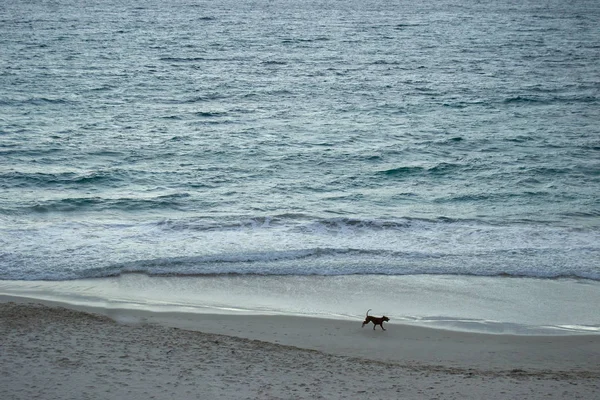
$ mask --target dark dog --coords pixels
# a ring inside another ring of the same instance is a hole
[[[371,322],[373,322],[374,326],[373,329],[374,331],[377,325],[379,325],[385,332],[385,328],[383,326],[383,322],[386,322],[390,320],[389,318],[385,316],[379,317],[369,316],[369,311],[371,311],[371,309],[369,309],[366,314],[366,317],[362,324],[362,327]]]

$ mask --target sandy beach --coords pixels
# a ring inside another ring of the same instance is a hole
[[[222,399],[340,399],[344,398],[461,399],[593,399],[600,389],[600,335],[550,336],[522,336],[467,333],[389,323],[385,332],[367,327],[361,329],[361,322],[271,315],[229,315],[143,312],[135,310],[103,310],[41,302],[4,295],[0,300],[0,398],[5,399]]]

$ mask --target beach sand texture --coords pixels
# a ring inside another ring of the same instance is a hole
[[[338,399],[346,398],[455,399],[594,399],[600,391],[600,335],[580,336],[519,336],[471,334],[390,324],[385,332],[345,321],[277,316],[198,315],[186,319],[183,315],[143,313],[122,310],[110,318],[105,315],[46,305],[4,300],[0,305],[0,398],[7,399]]]

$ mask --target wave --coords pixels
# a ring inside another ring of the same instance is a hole
[[[36,172],[30,173],[13,171],[4,174],[0,174],[0,182],[2,182],[0,187],[4,188],[19,187],[19,188],[32,186],[41,187],[51,187],[57,185],[63,186],[74,185],[78,186],[85,185],[92,185],[121,182],[125,180],[125,173],[117,171],[101,171],[90,173],[62,172],[56,173],[50,173]]]
[[[422,167],[414,166],[416,167],[401,167],[393,168],[381,171],[378,173],[388,176],[402,177],[406,176],[410,176],[422,173],[425,169]]]
[[[533,96],[517,95],[519,96],[510,97],[503,100],[503,104],[513,104],[520,105],[518,104],[537,105],[547,105],[557,103],[593,103],[598,102],[598,97],[594,96],[555,96],[549,97]]]
[[[244,61],[248,59],[241,56],[233,56],[229,58],[227,57],[163,57],[159,58],[160,61],[172,63],[185,64],[192,64],[202,62],[225,62]]]
[[[312,275],[325,276],[348,275],[467,275],[553,279],[567,277],[600,280],[597,262],[600,257],[600,233],[597,228],[574,228],[550,226],[530,221],[495,224],[483,221],[446,218],[329,218],[300,213],[285,213],[271,216],[240,216],[130,221],[126,224],[104,220],[79,222],[46,223],[32,229],[9,223],[0,229],[0,280],[63,280],[110,277],[128,273],[175,276],[242,275]],[[77,198],[53,204],[58,210],[101,208],[95,198]],[[154,202],[164,202],[175,208],[188,201],[183,193],[147,200]],[[125,199],[115,199],[123,209],[148,206]],[[36,211],[47,212],[47,204]]]
[[[288,62],[283,60],[267,60],[262,62],[263,65],[288,65]]]
[[[322,36],[317,36],[319,37],[309,38],[286,38],[281,41],[282,44],[300,44],[317,42],[328,41],[332,40],[328,37]]]
[[[97,211],[114,210],[129,211],[153,209],[174,209],[187,206],[186,198],[191,196],[187,193],[175,193],[177,194],[164,195],[148,198],[119,198],[109,199],[97,197],[80,197],[66,198],[41,202],[25,208],[26,211],[30,211],[35,213],[68,212],[76,212],[93,210]]]
[[[387,230],[404,230],[413,226],[420,226],[455,223],[460,221],[468,223],[470,221],[442,217],[434,219],[411,218],[383,219],[353,218],[349,217],[329,218],[321,218],[300,213],[286,213],[269,216],[249,216],[245,218],[234,218],[230,220],[214,220],[206,218],[198,219],[174,220],[166,219],[156,222],[156,226],[163,230],[190,231],[224,231],[233,229],[248,228],[257,229],[261,228],[265,229],[277,227],[285,227],[289,229],[303,232],[326,231],[337,231],[342,230],[355,232],[366,231],[375,232]]]
[[[598,248],[573,249],[564,254],[562,250],[529,248],[502,250],[482,251],[467,255],[456,253],[440,253],[424,251],[393,251],[352,248],[310,248],[297,250],[227,253],[211,255],[168,257],[147,259],[82,268],[46,268],[35,270],[29,269],[7,254],[0,254],[0,265],[10,262],[14,267],[9,270],[0,270],[0,280],[72,280],[116,277],[131,273],[139,273],[151,276],[170,276],[175,277],[198,276],[321,276],[375,275],[396,276],[421,275],[442,275],[533,278],[542,279],[559,279],[563,278],[593,280],[600,281],[600,271],[595,267],[566,266],[554,261],[588,253],[590,258],[599,256]]]
[[[180,262],[170,262],[150,267],[141,262],[124,266],[111,266],[77,272],[65,272],[57,273],[47,272],[24,276],[1,274],[0,279],[5,280],[35,280],[58,281],[88,279],[97,279],[118,277],[126,274],[139,273],[149,276],[166,277],[185,277],[252,276],[258,277],[271,276],[320,276],[324,277],[345,276],[410,276],[421,275],[444,276],[471,276],[509,278],[551,279],[578,279],[594,281],[600,281],[600,273],[594,272],[579,272],[575,271],[546,273],[541,271],[515,271],[505,270],[492,271],[488,270],[474,271],[453,271],[442,268],[420,269],[407,269],[399,271],[386,270],[381,271],[370,268],[363,270],[356,269],[345,271],[334,270],[326,271],[315,268],[309,268],[299,271],[292,267],[273,269],[255,266],[247,266],[242,269],[236,267],[235,263],[229,262],[229,267],[221,265],[219,269],[207,265],[203,267],[187,265]]]
[[[417,175],[443,175],[455,173],[455,171],[463,167],[462,165],[450,163],[440,163],[430,167],[414,166],[404,166],[380,171],[378,173],[386,176],[399,177],[407,177]],[[459,139],[455,141],[461,141]]]
[[[430,251],[405,251],[351,248],[309,248],[296,250],[222,254],[206,256],[165,258],[141,260],[94,270],[86,270],[83,277],[102,277],[119,275],[125,273],[143,273],[148,275],[187,276],[246,275],[266,276],[270,275],[327,276],[356,275],[386,275],[393,276],[416,275],[455,275],[544,278],[550,279],[565,278],[576,278],[600,280],[600,271],[594,268],[588,269],[562,266],[558,268],[551,262],[546,260],[564,258],[563,250],[527,248],[502,250],[478,251],[470,254],[450,253]],[[574,256],[586,252],[598,255],[598,248],[592,247],[567,250],[567,256]],[[529,259],[531,264],[518,264]],[[492,262],[488,260],[502,260]]]
[[[198,103],[211,102],[215,100],[219,100],[224,99],[227,97],[225,94],[217,92],[207,93],[202,95],[198,95],[190,97],[178,98],[174,98],[164,99],[163,102],[167,104],[193,104]]]
[[[199,117],[207,118],[220,117],[225,116],[228,114],[226,112],[218,111],[200,111],[193,114]]]
[[[202,61],[206,61],[206,58],[202,57],[163,57],[159,59],[161,61],[177,63],[193,63]]]
[[[280,271],[276,273],[270,273],[262,271],[228,271],[214,272],[192,271],[188,272],[168,271],[148,271],[143,269],[141,270],[122,270],[118,271],[101,273],[97,275],[93,274],[85,274],[81,276],[71,278],[59,279],[49,278],[51,279],[42,278],[34,280],[56,281],[86,279],[98,279],[119,277],[124,275],[137,273],[152,277],[230,277],[242,276],[251,277],[284,276],[320,276],[324,277],[347,276],[351,275],[356,276],[424,276],[428,275],[433,276],[466,276],[500,278],[551,279],[551,280],[568,279],[594,281],[600,281],[600,274],[552,274],[552,275],[529,273],[512,273],[508,272],[488,273],[458,273],[442,271],[424,272],[389,273],[371,272],[359,273],[337,273],[325,274],[314,272],[299,273],[292,271]]]
[[[33,97],[25,99],[0,99],[0,106],[9,106],[20,107],[30,105],[36,106],[53,105],[67,105],[72,104],[75,102],[69,99],[63,98],[37,97]]]

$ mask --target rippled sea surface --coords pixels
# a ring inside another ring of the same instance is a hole
[[[0,280],[61,280],[111,276],[132,271],[164,275],[245,274],[284,275],[417,274],[600,278],[600,4],[596,1],[486,1],[464,0],[418,1],[328,1],[256,0],[93,1],[60,0],[0,2]]]

